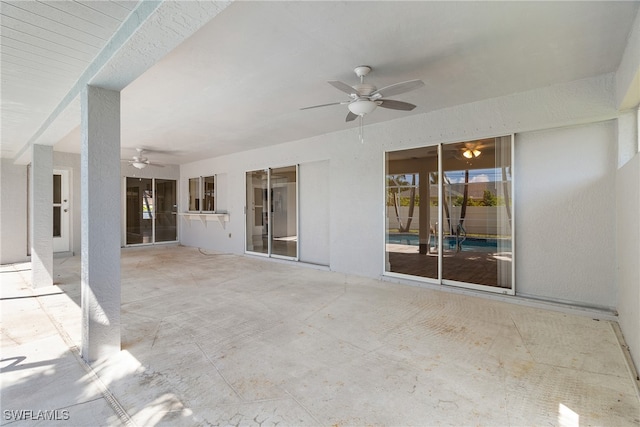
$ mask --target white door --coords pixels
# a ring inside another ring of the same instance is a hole
[[[69,194],[69,171],[59,170],[54,170],[53,177],[53,252],[68,252],[70,249],[70,234],[69,230],[70,222],[70,214],[71,208]]]

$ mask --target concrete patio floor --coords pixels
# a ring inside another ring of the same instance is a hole
[[[1,349],[2,425],[128,425],[151,426],[233,425],[288,426],[406,425],[565,426],[592,425],[638,426],[640,422],[640,397],[616,334],[616,324],[606,319],[509,303],[487,298],[420,288],[250,257],[210,253],[175,245],[122,250],[122,352],[88,367],[77,357],[80,340],[80,258],[55,259],[55,286],[31,292],[29,264],[8,265],[0,267],[2,323]],[[18,411],[58,410],[59,420],[16,420]]]

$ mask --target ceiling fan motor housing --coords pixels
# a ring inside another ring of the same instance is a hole
[[[377,88],[374,85],[365,83],[361,83],[354,86],[354,90],[355,88],[361,96],[368,96],[375,92]]]

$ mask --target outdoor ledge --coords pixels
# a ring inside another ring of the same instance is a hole
[[[188,212],[180,213],[178,215],[183,217],[191,227],[191,221],[199,219],[203,224],[206,228],[208,221],[212,221],[216,220],[220,223],[223,228],[225,228],[225,223],[229,221],[229,213],[210,213]]]

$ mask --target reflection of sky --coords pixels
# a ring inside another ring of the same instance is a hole
[[[489,169],[478,169],[469,171],[469,183],[494,182],[502,181],[502,171],[498,168],[493,168]],[[449,171],[445,172],[445,175],[448,179],[450,183],[465,183],[465,170],[460,170],[458,171]]]
[[[485,169],[474,169],[469,171],[469,183],[502,182],[502,172],[501,168],[487,168]],[[445,176],[450,184],[465,183],[465,170],[458,170],[456,171],[446,171]],[[413,174],[401,174],[399,175],[390,175],[395,177],[399,177],[398,182],[405,182],[410,185],[413,181]],[[415,173],[415,184],[419,186],[419,174]],[[511,177],[509,168],[508,167],[506,173],[508,181]]]

